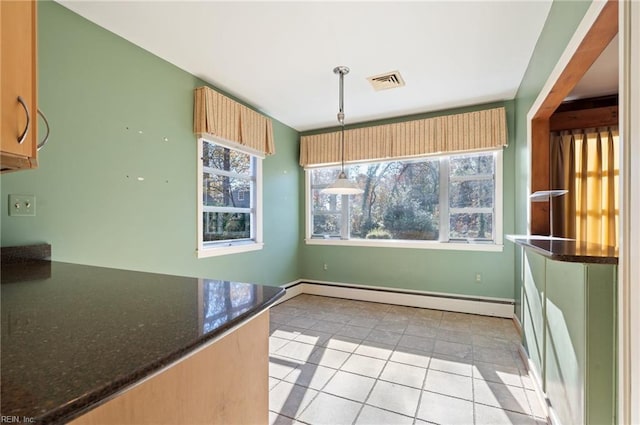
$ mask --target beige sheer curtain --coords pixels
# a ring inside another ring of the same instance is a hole
[[[551,143],[552,189],[568,189],[567,194],[554,200],[554,208],[563,214],[555,214],[554,229],[560,229],[556,234],[575,239],[579,242],[587,242],[610,246],[618,246],[619,201],[618,197],[619,179],[618,140],[618,127],[608,127],[565,131],[552,134]]]

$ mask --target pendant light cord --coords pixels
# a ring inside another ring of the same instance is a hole
[[[336,117],[341,125],[341,176],[345,175],[344,170],[345,145],[344,142],[344,120],[345,116],[344,111],[344,75],[349,72],[349,68],[342,66],[334,68],[334,73],[339,74],[339,112]]]
[[[333,69],[334,74],[339,74],[339,111],[337,115],[337,118],[341,126],[340,140],[341,146],[341,171],[337,178],[333,183],[321,190],[322,193],[333,195],[340,195],[344,196],[355,195],[363,193],[363,190],[358,187],[354,182],[349,181],[345,172],[345,129],[344,120],[345,116],[344,111],[344,75],[349,74],[349,68],[345,66],[338,66]]]
[[[341,173],[344,174],[344,159],[345,153],[344,134],[344,123],[342,124],[341,135],[341,146],[342,150],[341,159]]]

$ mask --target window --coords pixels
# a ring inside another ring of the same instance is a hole
[[[448,194],[449,221],[448,234],[448,240],[494,241],[494,209],[496,193],[495,174],[495,154],[489,154],[478,155],[454,156],[442,161],[449,169],[447,174],[449,179]]]
[[[436,156],[412,160],[361,163],[345,167],[348,174],[363,190],[363,194],[350,196],[322,194],[322,190],[334,180],[340,170],[338,166],[307,169],[308,219],[307,242],[313,244],[342,244],[349,245],[479,249],[494,250],[502,244],[501,224],[502,194],[501,171],[502,151],[493,151],[472,154]]]
[[[199,139],[199,177],[198,185],[201,196],[198,210],[198,256],[202,257],[248,251],[262,248],[260,203],[261,179],[261,158],[223,143]]]

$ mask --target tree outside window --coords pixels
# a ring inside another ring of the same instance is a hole
[[[251,201],[252,197],[247,197],[244,193],[251,193],[255,184],[255,159],[251,155],[205,141],[203,145],[203,185],[202,189],[203,215],[203,242],[209,242],[247,239],[251,239],[251,230],[254,217]]]
[[[496,152],[476,154],[432,157],[409,161],[380,162],[351,165],[347,167],[348,174],[363,190],[362,194],[353,196],[324,194],[320,191],[335,179],[339,171],[336,167],[310,169],[309,187],[311,206],[311,237],[329,239],[378,239],[445,242],[459,240],[490,241],[494,240],[496,186],[495,182]]]

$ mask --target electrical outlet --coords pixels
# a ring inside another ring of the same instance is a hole
[[[475,282],[477,283],[481,283],[482,281],[482,274],[480,273],[476,273],[475,278]]]
[[[11,194],[9,197],[9,216],[36,216],[36,200],[35,195],[15,195]]]
[[[324,271],[328,270],[328,266],[325,262],[323,265],[323,270],[326,270]]]

